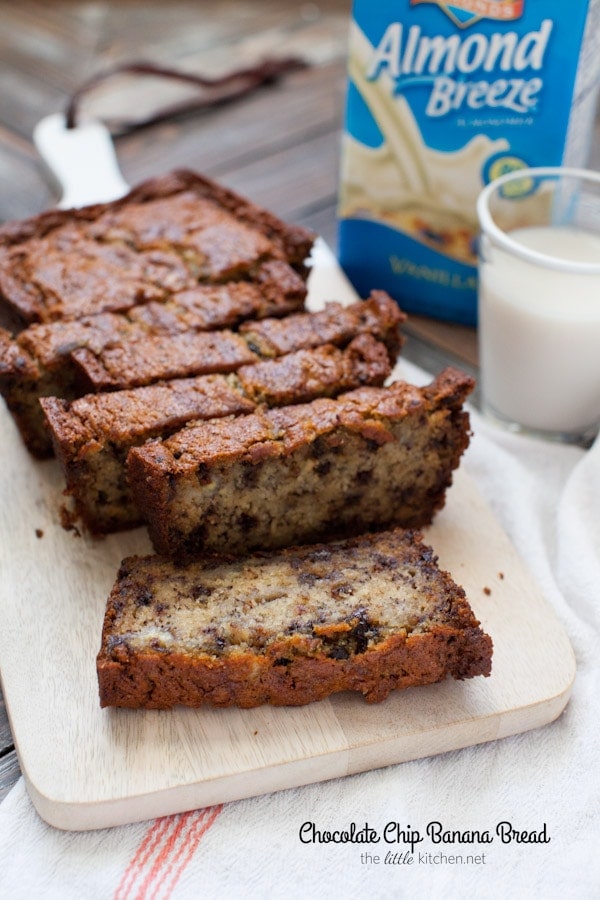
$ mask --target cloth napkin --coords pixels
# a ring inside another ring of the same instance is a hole
[[[513,737],[346,778],[123,827],[87,833],[60,832],[45,824],[34,811],[21,778],[0,807],[0,897],[72,900],[171,898],[323,898],[338,894],[348,898],[504,898],[583,899],[600,898],[600,747],[598,727],[600,707],[600,438],[588,452],[497,431],[472,410],[474,436],[462,464],[477,483],[567,630],[578,662],[574,692],[564,713],[553,724]],[[348,828],[351,822],[379,829],[392,820],[408,831],[424,832],[428,822],[438,821],[448,830],[484,830],[503,820],[551,839],[544,843],[480,844],[427,848],[434,858],[428,863],[408,862],[406,852],[385,863],[377,845],[301,843],[298,832],[303,822],[314,822],[322,829]],[[401,376],[421,384],[430,378],[404,361]],[[455,862],[458,855],[471,854],[471,863]]]

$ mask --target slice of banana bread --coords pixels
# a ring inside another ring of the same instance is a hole
[[[445,492],[469,439],[469,415],[461,406],[474,385],[473,379],[456,370],[446,369],[424,389],[400,381],[383,388],[364,388],[330,399],[242,416],[235,419],[193,423],[169,438],[132,449],[128,456],[128,478],[138,507],[143,510],[156,551],[179,559],[206,551],[239,553],[316,541],[396,524],[411,528],[426,525],[445,500]]]
[[[383,701],[392,690],[438,682],[449,676],[458,679],[491,674],[492,640],[480,627],[461,588],[438,566],[432,550],[410,531],[394,530],[347,540],[254,555],[236,560],[206,558],[181,567],[159,556],[125,558],[107,604],[97,668],[101,706],[166,709],[178,704],[195,707],[205,704],[214,706],[303,705],[341,691],[360,691],[368,702]]]
[[[391,361],[395,363],[402,340],[399,324],[406,318],[395,302],[385,292],[373,292],[368,299],[345,307],[337,303],[328,304],[324,311],[293,314],[280,320],[282,337],[278,344],[271,340],[261,339],[258,329],[261,323],[253,323],[252,328],[233,333],[225,330],[209,333],[187,332],[165,335],[143,334],[135,340],[117,341],[98,348],[87,346],[72,350],[71,358],[78,371],[78,377],[86,392],[122,389],[149,384],[157,381],[209,373],[234,371],[243,365],[328,343],[343,346],[358,334],[369,333],[388,346]],[[268,319],[271,327],[276,320]]]
[[[38,399],[47,396],[56,396],[70,400],[82,395],[86,390],[72,356],[75,350],[86,348],[90,354],[97,354],[107,347],[126,345],[142,338],[179,334],[189,331],[208,331],[235,326],[248,317],[286,315],[303,307],[306,294],[306,282],[286,263],[274,260],[259,267],[252,282],[244,281],[215,285],[201,285],[174,295],[164,302],[150,302],[120,313],[102,313],[77,319],[30,325],[14,337],[7,331],[0,329],[0,389],[17,423],[27,447],[35,455],[42,458],[51,454],[52,447]]]
[[[64,211],[53,210],[21,222],[10,222],[0,227],[0,302],[22,326],[35,321],[46,322],[64,318],[75,318],[108,310],[116,311],[156,299],[163,300],[175,292],[192,288],[200,282],[220,282],[249,277],[266,260],[285,260],[304,274],[304,263],[311,250],[314,236],[301,227],[287,224],[228,189],[190,171],[182,170],[144,182],[119,201]]]
[[[57,398],[42,398],[41,402],[55,449],[66,479],[68,493],[73,497],[77,513],[92,532],[103,533],[139,524],[142,518],[129,489],[125,466],[128,450],[154,437],[166,437],[190,421],[250,413],[259,404],[271,406],[309,401],[318,396],[332,396],[363,384],[381,385],[389,375],[391,367],[386,347],[368,334],[357,336],[346,348],[340,349],[330,344],[244,367],[235,376],[216,375],[174,380],[166,383],[119,392],[89,395],[69,403]]]

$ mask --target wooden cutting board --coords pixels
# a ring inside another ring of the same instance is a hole
[[[55,461],[37,463],[28,456],[4,406],[0,411],[0,664],[2,686],[21,765],[32,801],[43,819],[61,829],[78,830],[102,828],[337,777],[492,740],[544,725],[557,717],[567,703],[575,673],[574,655],[564,630],[469,477],[458,471],[444,509],[426,534],[443,564],[463,587],[495,648],[492,677],[400,691],[380,705],[367,705],[359,695],[346,694],[302,708],[150,711],[100,710],[95,669],[105,602],[121,559],[128,554],[152,552],[144,529],[98,539],[63,530],[59,518],[63,480]],[[325,299],[356,299],[326,248],[320,247],[311,283],[311,306],[316,307]]]

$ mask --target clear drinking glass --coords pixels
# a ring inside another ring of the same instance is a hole
[[[516,169],[491,182],[480,194],[477,206],[481,230],[479,268],[479,341],[482,405],[484,414],[512,430],[573,443],[589,443],[598,432],[600,424],[600,172],[561,168]]]

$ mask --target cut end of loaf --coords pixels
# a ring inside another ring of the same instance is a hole
[[[101,705],[166,708],[177,704],[250,707],[262,704],[301,705],[345,690],[361,692],[369,702],[382,701],[392,690],[439,681],[448,676],[460,679],[491,673],[492,643],[473,614],[462,589],[438,566],[432,550],[414,533],[397,529],[379,534],[233,559],[213,558],[179,566],[161,557],[133,557],[124,561],[107,605],[101,650],[97,660]]]

